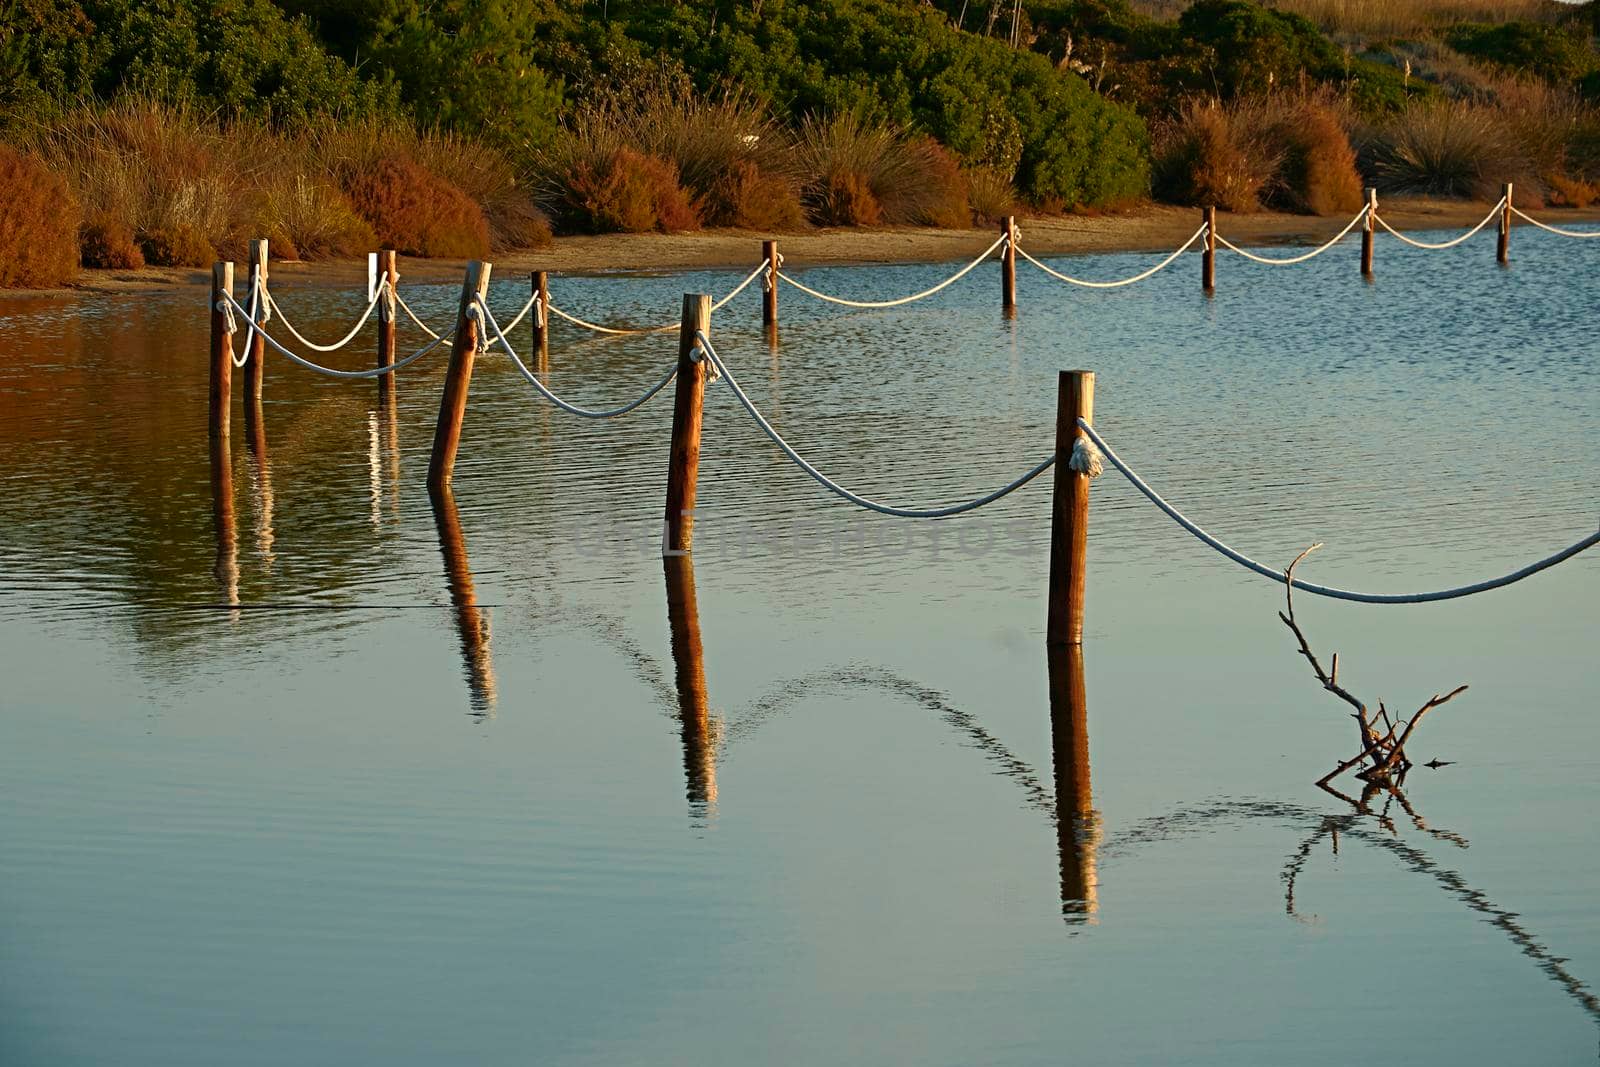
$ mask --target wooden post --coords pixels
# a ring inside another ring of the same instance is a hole
[[[762,246],[762,254],[766,264],[767,277],[763,289],[762,324],[770,333],[778,322],[778,281],[779,259],[777,240],[764,240]]]
[[[480,339],[478,319],[467,314],[475,299],[486,296],[493,264],[473,260],[468,263],[458,310],[455,337],[441,399],[441,404],[430,461],[428,484],[430,492],[437,492],[449,486],[458,449],[460,432],[463,423],[472,371]]]
[[[1509,265],[1509,244],[1512,221],[1512,213],[1511,209],[1513,193],[1513,183],[1508,182],[1503,185],[1503,195],[1504,201],[1499,222],[1497,261],[1500,265]]]
[[[231,399],[231,380],[233,364],[232,336],[228,331],[229,314],[224,308],[223,300],[225,295],[231,297],[234,283],[234,265],[230,262],[218,262],[213,265],[210,299],[209,412],[208,432],[212,438],[227,437],[230,429]]]
[[[1376,227],[1377,197],[1377,189],[1370,187],[1366,190],[1367,196],[1367,211],[1362,234],[1361,269],[1362,276],[1369,279],[1373,276],[1374,250]]]
[[[707,362],[696,359],[696,332],[710,333],[711,296],[702,294],[685,294],[683,298],[669,470],[666,495],[663,555],[684,555],[692,550],[693,516],[696,496],[702,422],[702,409]]]
[[[714,804],[717,798],[716,762],[717,744],[712,731],[692,559],[680,556],[663,558],[666,583],[670,643],[675,669],[675,687],[678,695],[687,797],[693,809]]]
[[[1082,639],[1085,592],[1085,578],[1090,476],[1070,469],[1069,462],[1081,433],[1077,419],[1093,422],[1094,372],[1076,370],[1059,372],[1058,399],[1047,628],[1048,644],[1080,644]]]
[[[378,312],[379,318],[377,359],[376,366],[380,368],[391,367],[395,364],[398,308],[397,287],[399,277],[396,249],[384,248],[378,252],[377,268],[380,280],[388,283],[390,293],[379,304]],[[394,374],[379,375],[380,397],[386,399],[391,397],[394,387]]]
[[[1007,215],[1002,224],[1002,231],[1007,239],[1003,249],[1002,272],[1002,310],[1008,314],[1014,314],[1016,310],[1016,252],[1015,247],[1016,229],[1015,218]]]
[[[262,394],[264,369],[265,339],[259,331],[252,337],[245,367],[243,396],[246,407],[247,421],[251,418],[251,407],[259,407]],[[250,241],[248,275],[252,292],[259,281],[263,288],[260,300],[264,304],[266,300],[265,290],[268,274],[268,241],[264,239]]]
[[[531,282],[533,292],[538,297],[533,316],[532,335],[533,343],[532,348],[536,370],[541,373],[545,372],[548,368],[549,334],[549,288],[548,271],[532,271]]]
[[[1215,292],[1215,264],[1217,244],[1216,235],[1216,206],[1207,206],[1203,212],[1203,220],[1206,227],[1202,271],[1202,287],[1205,294],[1210,295]]]

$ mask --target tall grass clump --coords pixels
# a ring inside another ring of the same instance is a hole
[[[1321,215],[1348,214],[1359,209],[1363,201],[1363,184],[1356,165],[1356,155],[1341,117],[1331,101],[1311,95],[1281,104],[1271,121],[1270,134],[1281,146],[1282,152],[1278,176],[1268,194],[1273,206],[1305,214]]]
[[[1458,101],[1413,105],[1370,133],[1364,153],[1366,166],[1377,187],[1386,192],[1491,199],[1498,198],[1500,183],[1531,178],[1516,142],[1500,115],[1489,107]]]
[[[512,160],[502,151],[486,143],[447,131],[433,130],[418,134],[404,127],[403,134],[416,161],[441,178],[453,184],[478,204],[488,224],[491,250],[498,251],[547,247],[552,241],[551,223],[537,205],[531,181],[525,180]]]
[[[1182,106],[1175,118],[1157,129],[1153,152],[1152,184],[1156,197],[1175,203],[1218,207],[1237,214],[1259,210],[1262,196],[1273,181],[1283,156],[1268,135],[1259,110],[1243,103],[1226,105],[1214,100],[1189,101]]]
[[[980,166],[965,171],[968,200],[973,222],[988,225],[998,224],[1006,217],[1016,213],[1016,192],[1010,176],[998,168]]]
[[[52,171],[43,159],[0,143],[0,287],[51,287],[66,284],[75,278],[79,264],[78,242],[79,206],[62,175]]]
[[[853,226],[919,223],[941,224],[936,220],[952,217],[952,205],[967,200],[965,178],[944,151],[929,141],[910,141],[893,128],[869,123],[849,112],[826,117],[809,116],[800,130],[799,156],[806,175],[805,200],[813,219],[822,225]]]

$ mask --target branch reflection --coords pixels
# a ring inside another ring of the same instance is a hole
[[[430,494],[462,655],[472,714],[479,720],[493,717],[497,694],[492,658],[490,624],[487,610],[478,607],[466,545],[453,495],[447,488]]]

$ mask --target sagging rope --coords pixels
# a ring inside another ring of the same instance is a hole
[[[853,504],[880,514],[904,518],[933,519],[945,518],[978,509],[1007,495],[1031,481],[1054,464],[1053,455],[1004,487],[969,502],[943,507],[924,509],[901,508],[874,501],[851,491],[823,474],[796,451],[759,411],[704,333],[696,331],[696,343],[704,356],[720,374],[741,404],[757,424],[794,463],[825,488]]]
[[[1563,237],[1582,239],[1600,238],[1600,231],[1572,231],[1549,225],[1525,213],[1513,205],[1511,208],[1512,212],[1527,222],[1541,229]]]
[[[1307,261],[1329,250],[1341,242],[1367,215],[1370,209],[1370,204],[1363,207],[1349,223],[1334,237],[1324,244],[1306,253],[1286,258],[1277,258],[1260,256],[1234,244],[1218,233],[1217,240],[1223,246],[1249,260],[1266,265],[1292,265]]]
[[[1018,244],[1016,248],[1017,253],[1039,270],[1060,281],[1085,288],[1108,289],[1126,286],[1145,280],[1169,266],[1191,248],[1207,232],[1207,226],[1203,224],[1186,242],[1157,265],[1137,275],[1114,281],[1095,281],[1080,279],[1058,272],[1032,256]]]
[[[301,356],[281,343],[256,324],[252,323],[253,335],[258,335],[282,355],[306,369],[331,377],[343,379],[370,379],[397,372],[453,338],[454,332],[436,337],[425,346],[390,365],[358,371],[346,371],[320,365]],[[251,314],[229,293],[224,293],[219,306],[226,307],[229,321],[227,331],[231,334],[237,331],[233,316],[234,311],[247,316]]]
[[[1311,594],[1347,601],[1372,604],[1409,604],[1434,602],[1469,596],[1513,584],[1573,557],[1600,542],[1600,530],[1556,553],[1504,576],[1462,586],[1431,592],[1388,594],[1367,593],[1310,583],[1295,577],[1293,587]],[[1210,534],[1168,502],[1123,461],[1090,424],[1079,418],[1078,425],[1088,439],[1129,481],[1136,489],[1173,520],[1203,543],[1241,566],[1280,583],[1285,581],[1285,571],[1261,563],[1237,551]]]
[[[634,328],[624,328],[610,327],[583,320],[557,307],[553,301],[544,306],[547,311],[574,325],[603,334],[617,336],[665,333],[678,329],[681,323],[677,320],[657,326]],[[719,311],[741,293],[759,277],[768,272],[769,266],[764,262],[740,282],[734,289],[712,305],[712,312]]]
[[[269,311],[276,312],[278,318],[289,332],[303,345],[317,352],[332,352],[341,349],[350,343],[361,331],[389,287],[387,277],[379,282],[376,292],[359,319],[351,329],[343,338],[331,345],[322,345],[311,341],[301,334],[283,312],[268,287],[264,284],[258,283],[266,301],[266,305]]]
[[[494,317],[492,311],[481,298],[476,298],[469,308],[469,314],[487,326],[526,380],[545,398],[563,410],[580,417],[600,419],[616,417],[632,411],[647,402],[665,387],[677,374],[677,366],[673,366],[663,378],[649,388],[642,396],[620,407],[605,410],[584,408],[570,403],[553,392],[529,370],[517,354]]]
[[[972,271],[986,260],[1007,241],[1009,235],[1003,234],[975,259],[948,278],[930,288],[908,296],[884,301],[856,301],[829,295],[800,283],[780,270],[776,274],[783,281],[804,293],[817,299],[843,306],[864,309],[882,309],[904,305],[927,298],[939,292]],[[767,266],[763,264],[762,270],[768,270]]]
[[[1374,212],[1373,216],[1379,224],[1393,236],[1414,247],[1425,250],[1443,250],[1457,246],[1475,235],[1493,221],[1507,203],[1503,196],[1480,223],[1465,233],[1449,241],[1438,243],[1421,242],[1409,237],[1391,227],[1380,213]]]

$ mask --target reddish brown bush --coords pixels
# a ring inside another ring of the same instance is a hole
[[[805,222],[804,211],[793,183],[779,176],[764,172],[753,160],[735,160],[696,205],[702,217],[710,225],[733,226],[770,232],[803,228]]]
[[[1559,173],[1546,174],[1547,200],[1550,205],[1580,209],[1585,208],[1600,199],[1600,183],[1576,178],[1571,178]]]
[[[62,176],[51,171],[37,158],[0,143],[0,287],[52,287],[70,282],[77,274],[79,208]]]
[[[139,236],[138,242],[146,263],[156,266],[181,267],[207,267],[218,259],[218,253],[197,227],[186,224],[177,225],[149,230]]]
[[[132,227],[121,220],[104,212],[82,225],[79,238],[80,253],[83,266],[98,269],[136,269],[145,266],[145,258],[135,241]]]
[[[880,202],[872,191],[869,178],[858,171],[840,171],[828,176],[821,189],[815,208],[818,220],[825,225],[852,226],[876,226],[883,222],[884,212]]]
[[[344,175],[344,191],[356,212],[371,225],[379,240],[406,255],[433,258],[475,259],[487,257],[490,247],[489,228],[481,208],[459,188],[411,160],[392,154]]]
[[[918,207],[914,221],[924,225],[945,228],[970,228],[972,221],[968,182],[957,161],[943,146],[931,138],[924,138],[912,146],[920,158],[922,173],[925,181],[922,202]]]
[[[1363,201],[1363,187],[1356,165],[1355,154],[1343,124],[1330,106],[1314,99],[1307,99],[1291,107],[1274,124],[1275,139],[1282,145],[1282,163],[1272,199],[1274,204],[1290,210],[1317,215],[1348,214],[1359,209]]]
[[[620,147],[597,162],[580,161],[570,175],[565,192],[575,224],[594,232],[632,232],[693,230],[700,227],[699,215],[678,180],[677,168],[667,160]]]
[[[1281,159],[1257,120],[1255,109],[1244,106],[1226,107],[1214,102],[1191,102],[1182,109],[1178,117],[1159,132],[1153,158],[1152,177],[1155,195],[1170,202],[1202,206],[1214,205],[1230,212],[1251,212],[1260,208],[1260,194],[1271,184]]]

